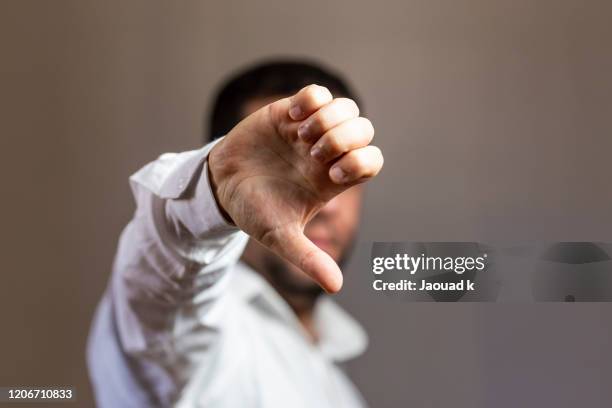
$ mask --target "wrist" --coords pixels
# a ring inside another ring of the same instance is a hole
[[[218,167],[216,159],[216,153],[224,141],[219,141],[209,153],[207,161],[207,169],[208,173],[207,175],[209,180],[212,193],[220,212],[227,222],[236,225],[227,211],[220,198],[221,194],[222,176],[218,170]]]

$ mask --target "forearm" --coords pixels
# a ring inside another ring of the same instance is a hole
[[[199,151],[183,153],[173,156],[164,156],[134,175],[131,180],[138,207],[134,217],[122,233],[115,261],[111,288],[122,342],[126,350],[131,353],[148,355],[160,353],[175,341],[172,336],[177,314],[181,308],[190,308],[193,313],[205,319],[206,310],[222,292],[224,277],[239,257],[244,247],[247,237],[223,218],[212,194],[207,176],[206,161],[208,147]]]

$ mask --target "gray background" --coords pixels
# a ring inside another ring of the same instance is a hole
[[[0,2],[0,111],[2,263],[0,290],[0,385],[72,385],[78,389],[79,407],[92,405],[84,360],[84,348],[90,318],[105,285],[119,232],[134,210],[126,177],[162,152],[191,149],[200,145],[203,117],[213,85],[236,67],[270,55],[314,56],[347,74],[364,97],[387,161],[381,176],[369,189],[358,251],[346,273],[353,274],[339,298],[364,324],[372,337],[369,353],[348,365],[349,372],[373,407],[604,407],[611,403],[610,304],[453,305],[404,303],[371,293],[367,268],[370,241],[565,240],[611,241],[612,53],[612,9],[610,1],[385,1],[362,4],[348,1],[268,2],[66,1],[4,0]]]

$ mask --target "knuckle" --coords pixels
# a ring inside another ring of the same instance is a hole
[[[304,88],[305,94],[307,98],[316,103],[318,102],[320,103],[331,97],[331,94],[327,88],[316,84],[311,84]]]
[[[359,117],[360,121],[361,121],[362,125],[366,131],[367,134],[371,134],[373,136],[375,131],[372,122],[367,118],[363,117]]]
[[[384,157],[381,150],[377,147],[376,146],[372,146],[371,145],[373,158],[371,168],[372,166],[372,176],[376,175],[382,169],[384,162]]]
[[[369,146],[357,152],[360,154],[355,154],[355,158],[356,164],[362,171],[366,173],[370,173],[377,167],[381,157],[380,149],[374,146]]]
[[[301,99],[307,103],[308,103],[315,100],[316,96],[316,85],[309,85],[305,87],[304,87],[300,93],[301,95],[300,94]]]
[[[352,99],[344,97],[340,97],[335,100],[348,112],[352,115],[354,116],[358,116],[359,114],[359,108],[356,103]]]
[[[370,121],[365,118],[359,117],[354,119],[352,124],[352,128],[356,135],[358,135],[360,142],[365,142],[367,145],[371,142],[374,136],[374,129]]]
[[[327,87],[319,85],[316,85],[317,88],[319,93],[323,96],[327,98],[331,98],[332,96],[331,92],[330,91]]]
[[[384,159],[382,152],[380,148],[376,146],[370,146],[373,152],[373,153],[381,162],[385,160]]]
[[[325,129],[326,125],[326,124],[328,120],[325,114],[325,112],[321,111],[312,116],[311,123],[312,124],[310,124],[312,128],[318,130],[316,131],[321,131]]]
[[[304,87],[303,90],[306,93],[311,93],[316,91],[316,90],[319,86],[315,84],[311,84]]]
[[[367,152],[362,150],[357,156],[357,160],[359,167],[364,168],[370,167],[371,163],[372,163],[372,159],[367,153]]]
[[[342,141],[342,137],[338,133],[332,131],[332,132],[328,133],[325,143],[327,146],[326,150],[333,153],[337,153],[344,152],[346,148]]]

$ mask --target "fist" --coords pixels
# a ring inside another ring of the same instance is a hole
[[[342,274],[334,260],[309,240],[303,233],[305,225],[331,199],[351,186],[367,181],[377,175],[383,164],[383,156],[378,148],[370,145],[375,132],[370,120],[359,116],[359,109],[351,99],[334,98],[326,88],[311,84],[292,97],[279,100],[262,108],[239,123],[211,151],[208,159],[211,184],[218,203],[229,219],[245,232],[278,255],[288,260],[306,273],[329,293],[337,292],[342,287]]]

